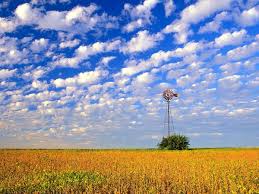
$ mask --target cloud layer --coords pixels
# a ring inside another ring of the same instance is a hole
[[[33,0],[22,3],[16,2],[11,6],[8,1],[0,3],[0,135],[0,147],[154,147],[162,136],[167,134],[164,125],[165,103],[160,95],[166,87],[175,90],[180,96],[171,103],[175,127],[175,132],[190,135],[192,146],[258,146],[258,92],[259,80],[258,76],[259,46],[258,23],[259,23],[258,4],[254,1],[243,2],[234,0],[216,1],[209,0],[185,1],[180,4],[172,0],[161,1],[155,0],[147,0],[132,4],[119,1],[117,5],[106,5],[105,1],[99,4],[80,1],[76,4],[68,0]]]

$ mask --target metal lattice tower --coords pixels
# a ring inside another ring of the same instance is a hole
[[[163,93],[163,98],[166,100],[167,104],[166,118],[166,120],[165,124],[167,125],[168,135],[169,137],[170,135],[170,131],[171,133],[172,129],[174,129],[172,117],[171,113],[170,102],[174,97],[178,97],[178,94],[173,92],[171,89],[166,89]],[[172,122],[172,126],[171,124]]]

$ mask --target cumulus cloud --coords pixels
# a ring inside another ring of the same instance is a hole
[[[103,57],[100,62],[102,64],[106,66],[110,63],[110,61],[114,60],[116,57],[114,56],[110,56],[106,57]]]
[[[60,78],[53,80],[53,84],[58,88],[60,87],[75,86],[81,85],[86,87],[97,82],[98,81],[102,78],[106,76],[107,76],[108,72],[103,70],[96,70],[94,71],[89,71],[80,73],[77,75],[73,77],[64,79]]]
[[[241,86],[240,75],[230,75],[232,76],[227,76],[222,78],[218,80],[218,82],[220,89],[227,90],[236,90]]]
[[[148,60],[146,60],[140,61],[140,62],[136,64],[130,65],[121,69],[121,74],[124,75],[131,76],[140,72],[146,71],[152,68],[153,67],[159,67],[161,64],[162,63],[167,61],[173,58],[174,57],[184,57],[184,56],[193,54],[200,51],[202,49],[204,49],[202,43],[194,42],[189,42],[181,48],[178,48],[174,50],[170,51],[159,51],[155,53],[154,52]]]
[[[242,65],[242,63],[240,62],[236,62],[234,63],[228,63],[220,66],[220,70],[222,70],[224,75],[226,76],[236,74],[234,73],[238,73]]]
[[[3,18],[0,17],[0,33],[11,32],[15,30],[16,26],[16,25],[15,21],[9,19]]]
[[[167,76],[166,75],[167,80],[176,79],[177,79],[186,73],[186,71],[182,69],[178,70],[172,70],[168,71]]]
[[[53,4],[62,3],[67,3],[71,1],[69,0],[31,0],[31,3],[37,5]]]
[[[157,45],[158,41],[160,41],[162,39],[162,35],[160,33],[152,35],[153,34],[148,34],[150,33],[146,30],[142,31],[139,31],[136,36],[131,39],[125,46],[122,50],[125,53],[129,53],[142,52],[154,47],[155,46]]]
[[[147,72],[144,73],[139,75],[138,75],[135,80],[137,83],[138,84],[149,84],[154,81],[154,76],[151,74]]]
[[[238,60],[246,58],[253,55],[259,51],[259,43],[256,41],[250,44],[242,46],[243,47],[238,47],[227,52],[227,57],[232,60]]]
[[[248,80],[250,81],[246,84],[250,87],[258,88],[259,86],[259,77],[254,78],[256,79]]]
[[[233,110],[228,113],[229,116],[244,116],[252,113],[255,112],[256,109],[254,108],[241,108]]]
[[[130,17],[132,21],[123,27],[123,31],[126,32],[131,32],[146,25],[150,23],[152,16],[152,9],[160,2],[157,0],[145,0],[143,3],[136,6],[135,7],[128,3],[124,5],[124,12],[130,15]]]
[[[204,46],[201,42],[188,42],[188,43],[183,46],[185,47],[179,48],[178,48],[174,51],[176,56],[179,57],[183,57],[187,55],[189,55],[193,53],[195,53],[203,49],[206,49],[204,48],[205,44]]]
[[[39,140],[64,139],[68,142],[82,143],[87,139],[88,146],[95,147],[101,141],[104,146],[113,145],[114,141],[102,142],[111,139],[106,137],[122,138],[116,133],[126,127],[132,129],[124,131],[131,142],[137,143],[136,137],[132,131],[137,130],[150,139],[152,135],[162,137],[161,127],[164,103],[160,93],[166,88],[173,88],[181,97],[174,102],[174,117],[178,126],[175,131],[202,137],[206,135],[212,139],[216,136],[225,137],[224,130],[216,130],[223,126],[222,118],[228,118],[229,122],[224,122],[224,128],[229,129],[228,124],[241,115],[237,122],[247,122],[249,126],[256,127],[252,122],[256,120],[258,103],[256,90],[259,84],[257,69],[258,59],[258,43],[259,37],[254,30],[256,23],[253,7],[257,4],[249,2],[232,4],[236,7],[229,10],[232,1],[225,1],[199,0],[194,2],[185,0],[186,6],[176,19],[172,17],[175,7],[172,0],[147,0],[137,5],[125,4],[122,15],[112,16],[104,12],[105,8],[92,4],[88,6],[77,5],[66,10],[49,4],[62,3],[67,0],[33,0],[29,3],[20,5],[10,14],[0,19],[0,115],[4,115],[4,119],[8,118],[8,128],[13,130],[5,130],[0,133],[0,146],[5,145],[7,135],[19,136],[23,143],[27,138],[28,145]],[[243,13],[246,22],[229,23],[225,25],[224,21],[237,20]],[[158,23],[163,20],[163,23],[173,24],[161,31],[161,25],[150,25],[154,22]],[[121,34],[121,29],[125,32],[133,32],[149,25],[149,30],[139,30],[135,33]],[[181,47],[174,42],[171,32],[179,42],[184,43]],[[213,34],[204,36],[197,34],[196,30],[200,33],[217,32]],[[7,122],[0,119],[0,125],[7,129]],[[120,27],[111,31],[103,29],[117,28],[119,23]],[[235,132],[242,128],[235,126]],[[14,137],[11,141],[19,144]],[[149,147],[156,144],[147,142]],[[209,131],[199,131],[205,127]],[[252,17],[247,13],[251,9]],[[138,144],[143,147],[143,140]],[[78,68],[69,70],[67,67]],[[192,123],[191,129],[187,124]]]
[[[219,37],[218,36],[215,40],[215,46],[218,47],[223,47],[229,45],[237,45],[243,43],[247,37],[247,31],[243,29],[242,30],[233,32],[233,33],[228,32],[223,34]]]
[[[240,15],[240,16],[237,17],[237,21],[243,26],[250,26],[258,24],[259,20],[259,6],[255,6],[257,7],[254,7],[248,10],[244,10]]]
[[[212,0],[201,0],[203,1],[198,1],[197,3],[186,8],[185,8],[181,14],[181,21],[191,24],[194,24],[199,22],[218,11],[229,8],[231,3],[231,0],[219,1],[216,2]]]
[[[72,48],[77,46],[78,44],[79,46],[80,41],[77,39],[73,39],[75,40],[68,40],[60,43],[59,46],[59,47],[63,49],[66,48]]]
[[[92,4],[87,7],[79,6],[74,7],[72,10],[68,11],[49,11],[38,21],[39,28],[44,29],[60,30],[72,32],[78,32],[82,33],[84,32],[88,32],[92,30],[97,30],[100,28],[104,28],[108,29],[113,28],[117,26],[115,17],[109,16],[105,13],[98,15],[96,12],[98,8],[96,5]]]
[[[173,0],[166,0],[164,1],[164,5],[165,13],[166,17],[170,16],[175,9],[175,6]]]
[[[16,69],[8,70],[10,69],[0,69],[0,79],[4,80],[5,79],[9,79],[7,78],[14,77],[12,76],[16,73]]]
[[[165,33],[172,33],[172,32],[176,33],[175,37],[178,43],[184,43],[186,42],[188,37],[191,33],[189,30],[189,26],[192,24],[196,24],[215,13],[219,11],[227,9],[230,7],[232,0],[219,1],[215,2],[214,0],[201,0],[196,3],[184,9],[181,13],[181,17],[180,19],[175,21],[171,24],[166,26],[163,31]]]
[[[42,50],[47,48],[48,44],[48,39],[40,38],[41,39],[37,39],[32,42],[31,47],[30,47],[32,51],[38,52]]]
[[[176,81],[177,81],[177,85],[180,87],[184,87],[188,86],[192,84],[198,79],[200,75],[199,74],[191,73],[192,74],[187,74],[178,78]]]
[[[224,21],[232,20],[230,19],[232,18],[229,12],[224,11],[218,14],[214,17],[213,21],[206,23],[203,27],[202,25],[199,29],[199,33],[203,33],[214,32],[218,32],[219,28],[220,29],[223,22]]]
[[[31,85],[33,89],[34,88],[40,90],[46,90],[47,89],[49,85],[45,82],[43,82],[38,80],[34,80]]]
[[[128,90],[132,92],[134,96],[143,96],[147,95],[150,91],[150,85],[157,80],[156,76],[151,72],[144,72],[135,77],[132,81],[128,86]],[[149,108],[151,112],[153,111],[151,106],[150,108],[146,107],[148,110]]]
[[[41,9],[35,8],[35,3],[23,3],[25,4],[18,5],[14,12],[15,17],[9,20],[0,18],[0,26],[5,27],[5,32],[9,32],[14,30],[17,26],[26,25],[36,25],[39,29],[43,29],[54,30],[59,31],[59,30],[76,33],[85,33],[91,31],[101,33],[100,29],[102,28],[106,29],[117,28],[117,18],[109,15],[105,13],[99,14],[97,12],[98,8],[94,3],[86,7],[82,6],[77,6],[68,11],[45,11]]]
[[[41,18],[40,17],[41,14],[38,9],[33,9],[31,5],[29,3],[25,3],[20,5],[15,9],[15,14],[22,24],[28,24],[32,22],[36,22],[36,21]]]
[[[67,67],[77,68],[79,63],[87,59],[91,56],[100,53],[107,52],[119,49],[121,42],[120,40],[113,40],[115,41],[105,42],[97,42],[91,45],[82,45],[78,47],[75,51],[75,56],[71,58],[61,57],[59,58],[55,61],[52,63],[56,66]]]
[[[71,129],[71,132],[74,133],[82,133],[86,132],[87,129],[83,127],[77,127],[79,128],[75,128]]]
[[[0,66],[9,65],[20,63],[26,63],[28,62],[26,59],[29,53],[28,54],[28,49],[25,48],[21,50],[21,49],[18,48],[18,42],[17,38],[14,38],[6,36],[0,36],[0,54],[1,52],[0,59]]]
[[[123,27],[123,31],[130,32],[134,31],[136,29],[140,28],[145,25],[146,21],[145,23],[145,20],[141,19],[138,19],[129,23],[125,26]]]
[[[188,42],[187,41],[188,36],[192,34],[192,32],[193,31],[189,30],[189,24],[179,21],[181,20],[177,20],[171,24],[166,26],[163,30],[163,32],[167,34],[173,32],[177,34],[174,34],[174,36],[175,40],[180,44]]]

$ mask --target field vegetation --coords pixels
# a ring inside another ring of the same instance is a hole
[[[52,192],[69,193],[136,193],[142,194],[149,193],[159,193],[163,194],[176,193],[250,193],[259,193],[259,149],[210,149],[196,150],[174,151],[152,150],[0,150],[0,193],[48,193]]]

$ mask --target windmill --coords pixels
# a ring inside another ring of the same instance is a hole
[[[163,93],[163,98],[166,100],[167,104],[166,119],[165,125],[167,125],[168,134],[168,138],[170,135],[170,131],[171,133],[172,129],[174,130],[173,120],[171,115],[170,102],[174,97],[178,97],[178,94],[173,92],[171,89],[166,89]],[[171,124],[172,121],[172,126]]]

